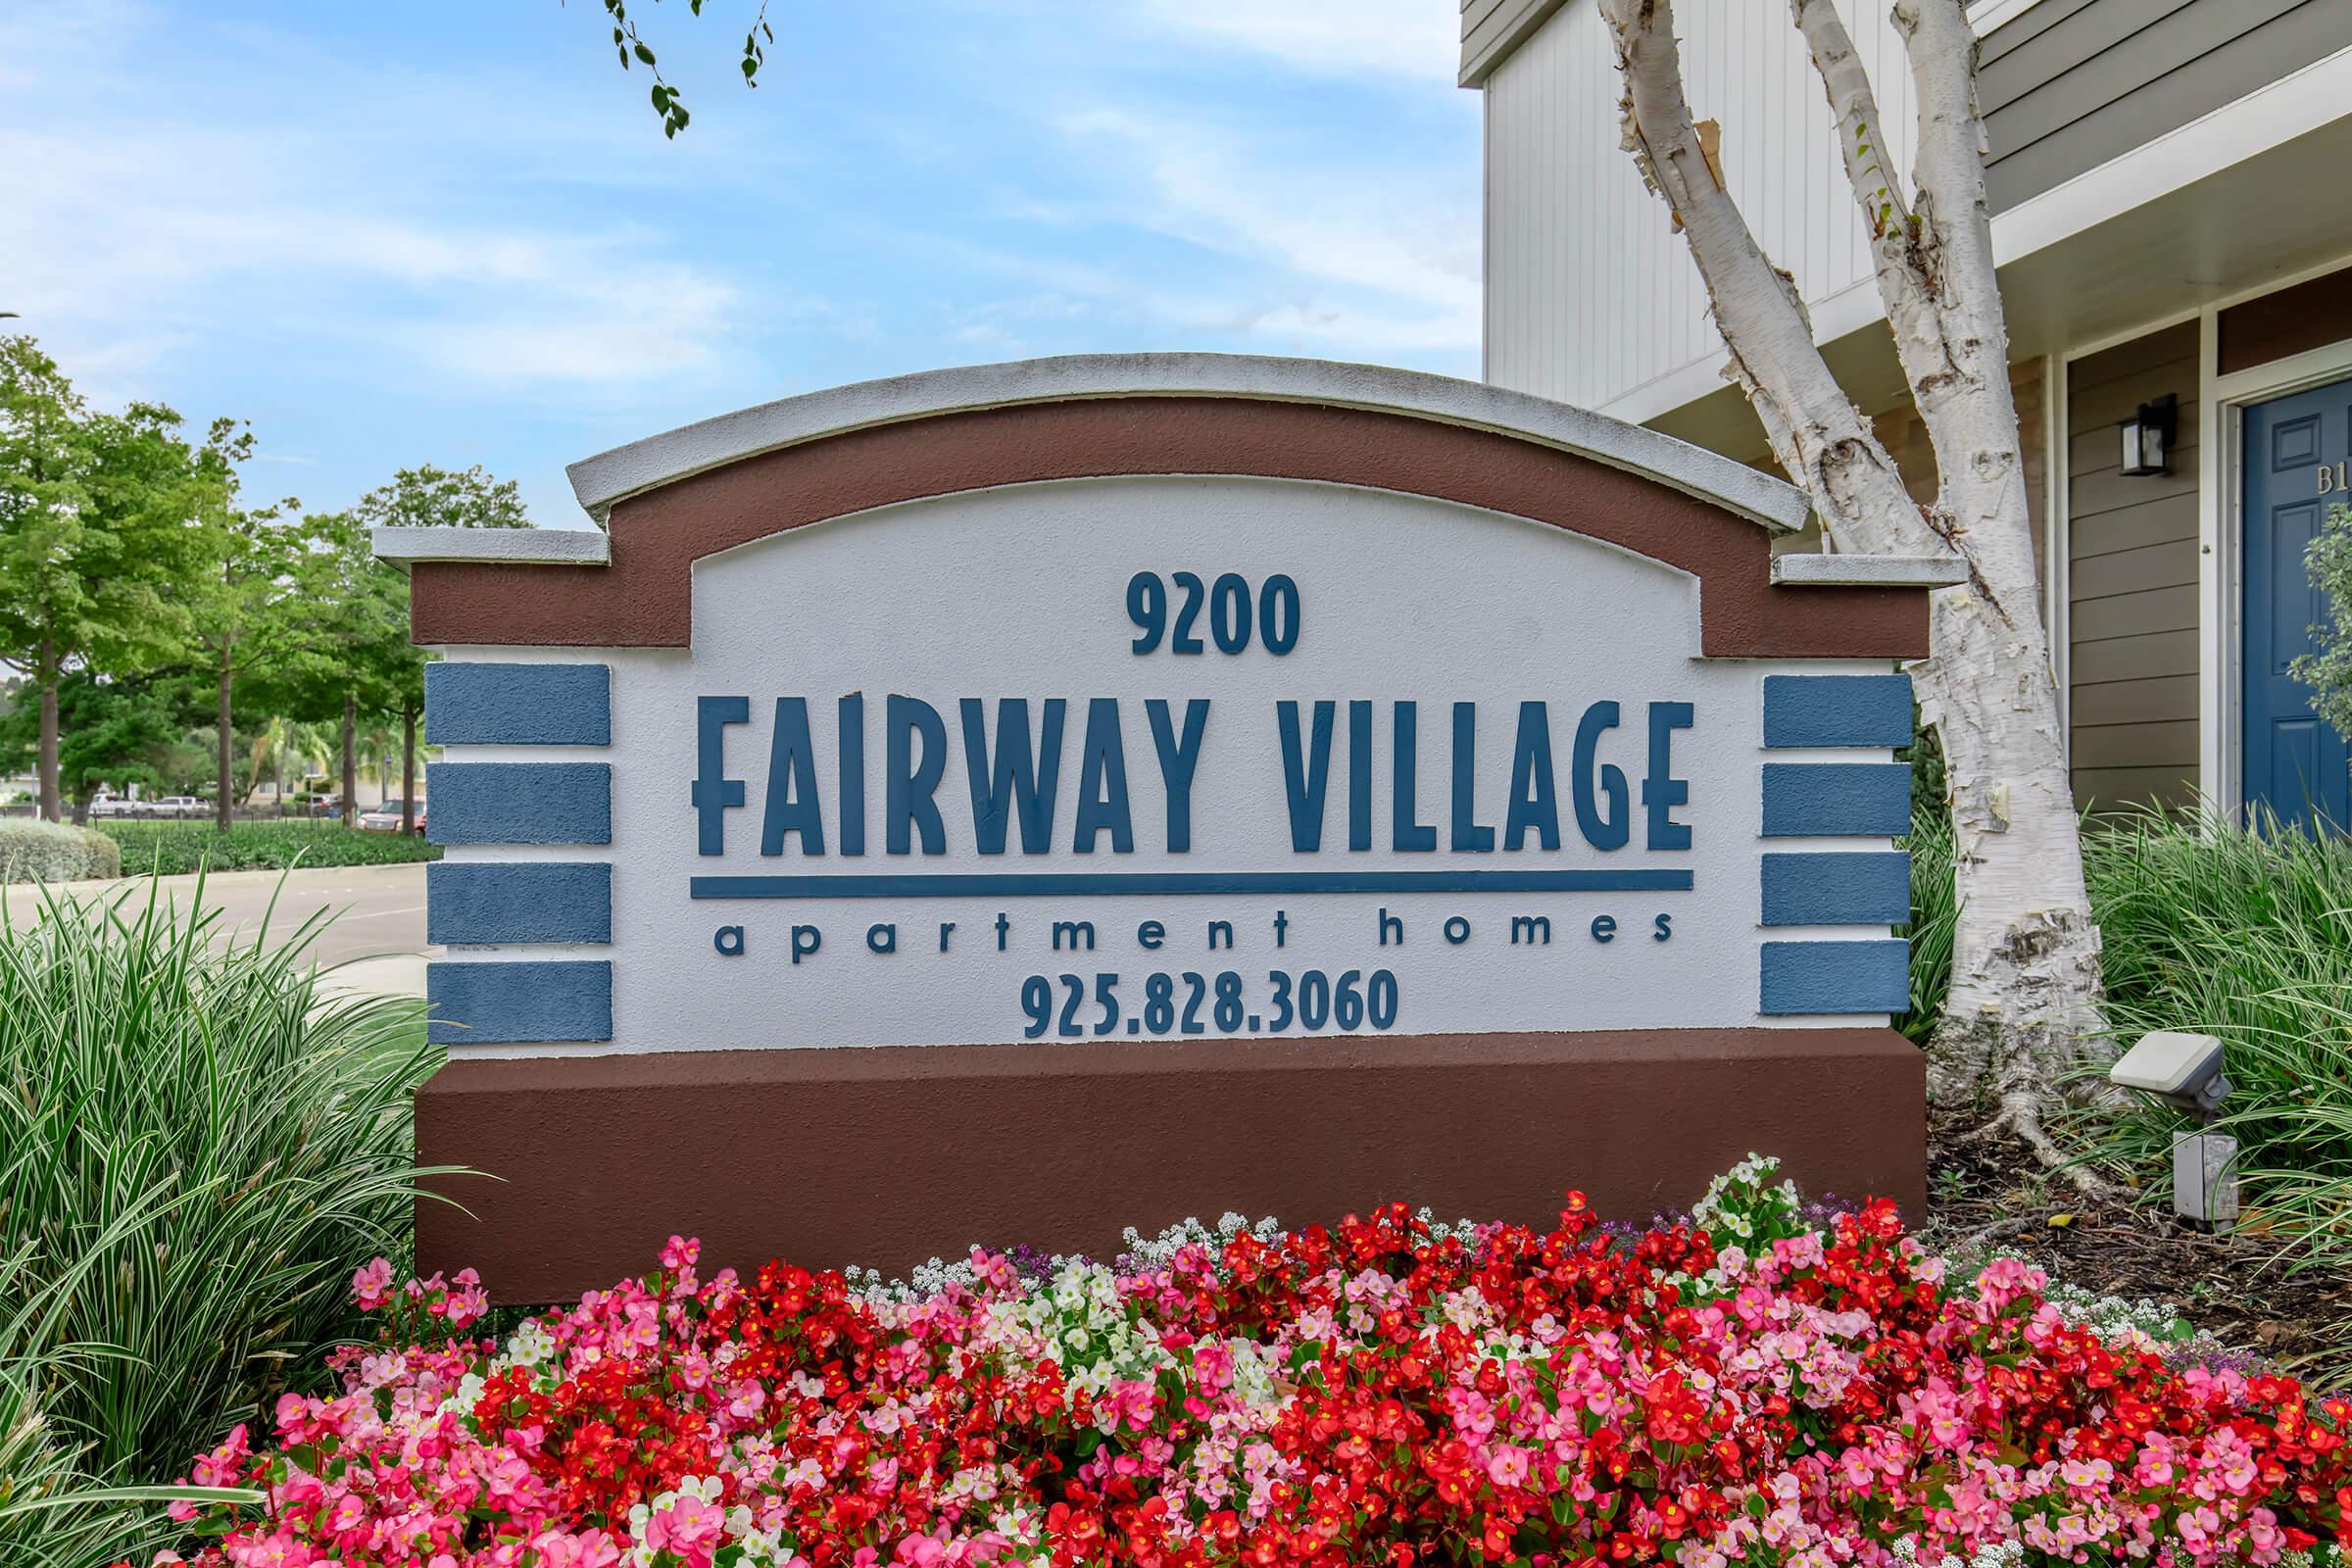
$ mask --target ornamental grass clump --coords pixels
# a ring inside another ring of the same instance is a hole
[[[2352,1403],[2313,1396],[2292,1378],[2180,1357],[2132,1312],[2069,1311],[2014,1257],[1954,1278],[1881,1201],[1817,1224],[1763,1159],[1721,1178],[1690,1219],[1630,1234],[1599,1225],[1577,1193],[1548,1231],[1502,1223],[1439,1227],[1396,1204],[1332,1228],[1187,1227],[1116,1264],[981,1252],[899,1288],[776,1261],[750,1278],[701,1272],[697,1245],[672,1237],[656,1272],[525,1321],[504,1342],[478,1336],[487,1302],[470,1273],[397,1286],[380,1259],[354,1277],[356,1299],[384,1315],[380,1343],[336,1353],[337,1393],[279,1399],[266,1439],[241,1426],[197,1460],[192,1479],[266,1490],[267,1505],[178,1510],[200,1536],[199,1568],[877,1568],[888,1565],[1206,1565],[1678,1564],[1685,1568],[2093,1563],[2333,1564],[2352,1536]]]
[[[352,1324],[344,1288],[359,1259],[404,1247],[413,1198],[409,1096],[435,1064],[416,1003],[337,997],[319,990],[309,948],[322,921],[257,937],[225,937],[213,914],[179,915],[155,893],[46,899],[35,923],[0,929],[0,1257],[10,1260],[11,1287],[41,1309],[19,1324],[21,1363],[35,1366],[44,1424],[88,1479],[115,1485],[155,1480],[231,1422],[262,1408]]]
[[[2122,1041],[2155,1029],[2189,1029],[2223,1038],[2233,1094],[2220,1128],[2240,1140],[2244,1200],[2260,1223],[2292,1247],[2295,1262],[2352,1276],[2352,840],[2280,830],[2250,831],[2146,814],[2085,836],[2086,863],[2103,938],[2110,1023]],[[2168,1170],[2170,1142],[2188,1124],[2181,1115],[2134,1096],[2100,1152],[2128,1170]],[[2352,1380],[2352,1322],[2327,1371],[2340,1381]]]

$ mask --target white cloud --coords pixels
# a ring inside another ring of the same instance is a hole
[[[1316,74],[1378,74],[1453,80],[1458,51],[1458,11],[1445,0],[1143,0],[1141,16],[1161,29],[1208,43],[1266,55],[1294,68]]]
[[[473,83],[371,64],[348,74],[302,43],[241,36],[248,70],[277,68],[310,90],[207,106],[158,92],[138,57],[116,54],[107,35],[148,28],[154,21],[94,0],[90,14],[53,16],[1,79],[20,113],[0,132],[0,298],[73,365],[86,391],[108,402],[137,392],[157,368],[246,351],[257,338],[302,336],[328,352],[367,343],[369,361],[425,374],[550,390],[558,383],[614,384],[708,372],[727,356],[739,293],[728,277],[679,254],[671,236],[618,221],[583,228],[576,219],[545,219],[505,201],[481,155],[485,134],[500,138],[501,157],[535,147],[592,150],[599,173],[617,173],[624,160],[597,138],[611,134],[609,113],[582,118],[564,98],[525,103]]]
[[[1467,351],[1479,342],[1482,300],[1475,187],[1446,173],[1278,164],[1196,123],[1129,111],[1097,111],[1064,122],[1064,133],[1097,149],[1119,148],[1141,193],[1120,216],[1132,223],[1225,255],[1264,264],[1275,271],[1260,300],[1210,307],[1194,322],[1356,352]]]
[[[719,276],[666,256],[660,238],[621,226],[599,232],[463,220],[343,174],[297,140],[150,123],[64,134],[0,131],[0,290],[46,336],[74,344],[76,365],[93,377],[141,370],[206,338],[299,320],[327,336],[375,337],[425,366],[491,380],[611,380],[707,369],[719,358],[736,290]]]

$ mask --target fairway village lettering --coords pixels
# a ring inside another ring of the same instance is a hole
[[[823,766],[808,697],[778,697],[764,775],[730,775],[728,728],[751,721],[749,696],[700,696],[695,712],[697,770],[690,792],[701,857],[727,854],[730,811],[748,809],[758,784],[760,855],[848,858],[950,854],[952,810],[942,796],[968,804],[971,848],[981,856],[1135,853],[1140,829],[1174,855],[1194,850],[1193,800],[1212,711],[1208,699],[1144,701],[1140,716],[1115,698],[1025,700],[961,697],[951,710],[962,743],[962,777],[948,779],[950,715],[923,699],[892,694],[880,706],[883,790],[870,800],[865,765],[874,716],[862,693],[816,705],[831,726],[830,767]],[[1599,700],[1556,724],[1547,702],[1524,701],[1499,724],[1469,701],[1449,705],[1449,781],[1441,823],[1425,819],[1417,785],[1424,725],[1417,702],[1281,700],[1253,720],[1265,745],[1279,752],[1283,798],[1266,806],[1284,815],[1294,856],[1323,855],[1333,793],[1339,793],[1347,851],[1415,854],[1558,851],[1569,829],[1593,851],[1620,851],[1639,838],[1647,852],[1690,851],[1692,830],[1674,813],[1689,798],[1689,783],[1675,773],[1674,737],[1693,724],[1692,703],[1649,702],[1635,737],[1622,737],[1624,704]],[[1312,886],[1247,874],[1177,873],[1155,887],[1147,873],[1131,887],[1091,891],[1178,892],[1384,891],[1411,889],[1413,873],[1367,874],[1352,888],[1344,874]],[[1560,872],[1546,876],[1543,891],[1592,888],[1690,886],[1687,872],[1641,885],[1621,874]],[[1161,821],[1139,820],[1130,798],[1131,758],[1156,770],[1165,806]],[[1604,745],[1641,754],[1639,808],[1624,767],[1602,759]],[[875,892],[956,892],[955,877],[890,878],[905,885]],[[1449,890],[1514,887],[1470,873],[1438,873]],[[1479,799],[1505,782],[1500,822],[1480,820]],[[749,888],[706,892],[701,885],[759,879],[698,878],[697,896],[749,896]],[[1384,729],[1391,765],[1376,777],[1375,735]],[[1034,891],[989,879],[995,892]]]

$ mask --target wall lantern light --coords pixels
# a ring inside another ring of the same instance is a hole
[[[2145,1036],[2110,1067],[2110,1081],[2199,1115],[2201,1127],[2179,1137],[2173,1148],[2175,1211],[2204,1228],[2227,1231],[2238,1218],[2237,1140],[2211,1130],[2232,1087],[2223,1072],[2224,1043],[2210,1035],[2158,1031]]]
[[[2122,473],[2128,477],[2168,474],[2170,452],[2176,438],[2178,403],[2176,395],[2170,394],[2139,406],[2133,416],[2122,422]]]

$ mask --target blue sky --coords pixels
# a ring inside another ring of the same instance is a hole
[[[248,490],[332,509],[408,464],[481,465],[519,481],[543,526],[583,523],[562,475],[564,463],[690,419],[822,385],[945,365],[1088,350],[1207,349],[1361,359],[1475,376],[1479,307],[1477,98],[1453,86],[1454,0],[772,0],[773,45],[760,89],[744,91],[733,61],[755,0],[709,0],[699,22],[680,0],[638,0],[633,13],[695,115],[689,132],[665,144],[646,100],[647,75],[615,65],[600,0],[286,0],[278,4],[17,0],[0,65],[0,296],[97,402],[162,399],[197,421],[224,413],[251,419],[261,446]]]

